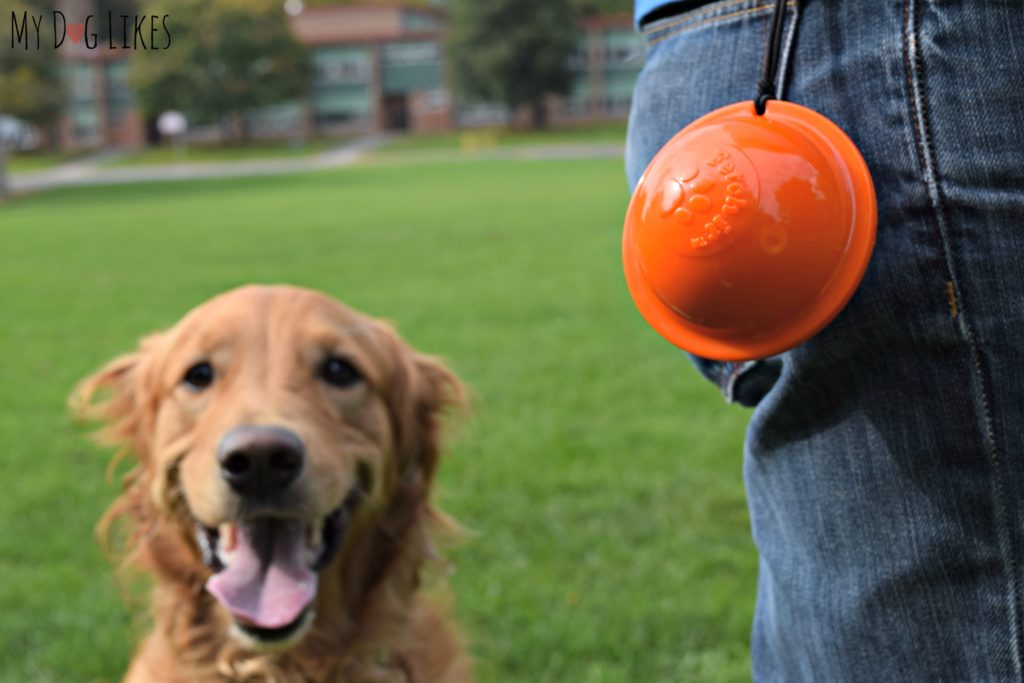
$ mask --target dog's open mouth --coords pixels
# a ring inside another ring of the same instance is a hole
[[[214,529],[197,523],[196,536],[205,563],[216,573],[207,581],[206,588],[232,615],[239,630],[257,641],[269,643],[288,640],[310,622],[312,604],[317,592],[318,573],[328,566],[342,546],[350,516],[358,500],[351,494],[343,504],[323,519],[313,522],[287,517],[261,516],[225,523]]]

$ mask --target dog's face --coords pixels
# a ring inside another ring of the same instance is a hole
[[[208,569],[206,588],[233,619],[235,631],[251,645],[283,647],[298,640],[312,621],[319,585],[340,571],[338,565],[356,542],[350,532],[358,519],[380,517],[393,502],[396,491],[414,481],[424,497],[436,465],[435,415],[459,389],[456,379],[436,362],[412,351],[386,326],[317,293],[296,288],[250,286],[229,292],[196,308],[171,329],[145,339],[137,352],[116,360],[82,385],[79,396],[87,404],[96,390],[107,386],[113,394],[97,411],[110,422],[113,440],[128,443],[140,460],[140,483],[160,516],[180,526],[196,556]]]

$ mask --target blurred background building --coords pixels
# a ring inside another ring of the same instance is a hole
[[[248,125],[253,137],[268,138],[296,135],[313,136],[393,130],[428,131],[516,123],[525,115],[497,104],[457,102],[444,49],[448,18],[443,8],[397,4],[322,4],[308,8],[297,2],[292,12],[282,13],[296,39],[310,50],[311,74],[306,97],[249,112]],[[56,146],[66,152],[110,146],[134,146],[157,140],[154,120],[146,120],[136,105],[129,77],[131,50],[87,49],[84,44],[62,46],[60,53],[66,100],[57,128]],[[642,62],[643,43],[633,30],[629,13],[623,12],[581,18],[578,47],[569,60],[573,83],[567,96],[551,96],[547,106],[552,123],[626,117],[634,82]],[[88,14],[95,0],[64,2],[69,19]],[[214,140],[220,133],[216,125],[192,131],[192,136]]]

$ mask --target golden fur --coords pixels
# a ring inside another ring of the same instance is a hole
[[[221,295],[193,310],[171,329],[143,339],[136,351],[118,358],[81,383],[72,397],[72,409],[81,416],[106,422],[100,438],[136,460],[122,492],[99,525],[103,538],[127,521],[127,562],[153,576],[152,609],[153,629],[140,646],[125,680],[131,683],[272,683],[466,683],[472,680],[469,662],[441,606],[420,591],[425,562],[436,557],[433,536],[450,524],[428,501],[439,458],[439,415],[446,407],[462,404],[462,388],[455,376],[437,361],[411,350],[387,325],[364,316],[319,293],[286,286],[248,286]],[[237,504],[218,472],[214,451],[223,434],[238,424],[274,424],[292,429],[306,443],[307,459],[300,483],[305,514],[321,515],[338,506],[347,491],[361,485],[367,487],[338,554],[321,574],[312,625],[300,641],[279,652],[258,648],[231,634],[232,616],[203,588],[212,571],[202,562],[192,529],[196,521],[212,526],[230,518]],[[342,354],[358,367],[365,381],[344,391],[324,385],[313,368],[323,353]],[[202,357],[216,367],[217,379],[209,389],[198,393],[181,384],[186,369]]]

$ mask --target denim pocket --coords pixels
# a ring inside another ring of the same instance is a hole
[[[770,13],[775,5],[769,0],[719,0],[672,16],[661,18],[642,27],[641,33],[649,47],[676,35],[701,28],[720,24],[758,13]]]

